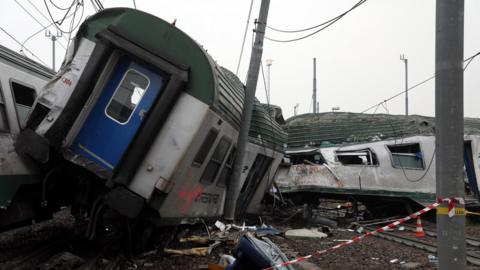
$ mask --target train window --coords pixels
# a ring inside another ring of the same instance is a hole
[[[417,169],[424,169],[423,155],[421,151],[419,142],[412,144],[404,144],[388,145],[387,147],[391,154],[392,166],[396,168]]]
[[[211,129],[207,135],[204,141],[196,155],[192,164],[198,167],[202,165],[205,159],[216,139],[218,134],[218,131],[214,129]]]
[[[232,173],[234,161],[235,159],[236,148],[234,146],[232,150],[231,150],[224,167],[223,168],[220,174],[217,184],[218,187],[226,187],[227,183],[228,185],[227,181],[230,177]]]
[[[221,166],[224,159],[229,148],[231,143],[230,142],[226,137],[223,137],[218,144],[212,156],[201,177],[200,180],[201,183],[210,184],[213,182]]]
[[[1,84],[0,86],[0,132],[7,132],[9,131],[9,127],[8,125],[6,111],[5,104],[2,91]]]
[[[344,165],[363,165],[372,166],[379,165],[379,163],[376,154],[369,149],[360,149],[362,150],[344,151],[336,151],[336,156],[339,162],[340,162]]]
[[[126,72],[126,73],[115,91],[106,108],[106,114],[118,123],[123,124],[127,123],[135,110],[137,106],[140,102],[149,84],[149,79],[144,75],[135,70],[131,69]]]
[[[310,152],[306,153],[292,153],[288,156],[290,159],[291,163],[295,165],[300,164],[321,164],[326,163],[325,159],[321,153],[319,152]]]
[[[36,91],[32,88],[16,82],[11,80],[10,84],[14,96],[17,113],[19,122],[21,127],[24,127],[29,113],[34,102],[36,97]]]

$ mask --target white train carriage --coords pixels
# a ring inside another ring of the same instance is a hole
[[[68,193],[61,183],[77,187],[70,196],[75,198],[72,209],[77,215],[87,211],[95,217],[108,206],[129,218],[147,215],[149,220],[158,225],[192,222],[199,218],[217,218],[222,215],[229,180],[232,168],[244,95],[244,86],[234,74],[216,64],[201,46],[173,25],[143,12],[125,8],[102,10],[85,21],[80,28],[64,65],[49,85],[43,89],[36,101],[25,130],[20,135],[15,148],[48,167],[54,173],[44,181],[53,189],[57,184],[62,188],[50,193],[49,201],[57,201],[55,194]],[[282,157],[286,133],[268,114],[263,105],[256,103],[249,138],[248,155],[242,175],[243,188],[238,201],[237,216],[260,210],[258,204],[271,183],[276,169]]]
[[[280,167],[277,173],[276,181],[281,191],[298,199],[314,202],[320,197],[329,197],[359,200],[371,205],[381,206],[380,201],[404,202],[407,207],[413,202],[423,205],[436,201],[435,152],[434,118],[420,116],[368,115],[349,113],[325,113],[304,115],[287,120],[287,126],[289,133],[289,147],[286,154],[290,162]],[[465,186],[467,193],[467,202],[478,203],[480,193],[478,180],[480,176],[480,119],[465,118],[464,152]]]
[[[28,189],[40,182],[38,168],[33,162],[18,155],[14,149],[14,139],[25,125],[29,113],[40,89],[53,77],[53,71],[7,48],[0,45],[0,229],[22,222],[30,222],[36,215],[35,198],[28,197]]]

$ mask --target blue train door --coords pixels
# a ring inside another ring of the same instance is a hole
[[[155,73],[136,63],[124,55],[118,61],[109,80],[106,84],[97,102],[92,109],[90,113],[73,142],[71,148],[75,153],[85,157],[109,171],[113,171],[133,139],[145,116],[161,91],[166,80],[166,76]]]

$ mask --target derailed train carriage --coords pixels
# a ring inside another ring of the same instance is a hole
[[[32,199],[32,185],[38,182],[41,177],[41,172],[34,162],[17,154],[14,150],[14,139],[25,125],[30,110],[38,93],[42,88],[54,75],[53,71],[33,61],[22,55],[0,45],[0,216],[0,228],[34,218],[41,206],[35,206],[30,203]]]
[[[300,115],[288,119],[285,127],[288,133],[288,145],[286,156],[289,162],[285,162],[280,166],[275,179],[284,196],[291,198],[298,203],[318,203],[319,198],[345,199],[365,203],[372,211],[381,212],[386,208],[409,212],[414,208],[436,202],[435,151],[435,118],[416,115],[411,116],[378,114],[376,115],[338,112]],[[467,203],[467,207],[478,207],[480,192],[478,179],[480,178],[480,119],[465,118],[464,145],[464,179]]]
[[[90,220],[94,223],[107,207],[131,218],[143,215],[156,225],[163,225],[193,222],[199,218],[216,218],[222,215],[230,176],[232,172],[244,95],[244,86],[234,74],[216,64],[201,46],[173,25],[151,15],[132,9],[116,8],[101,11],[88,19],[82,24],[59,73],[41,92],[36,100],[26,126],[17,139],[16,148],[18,152],[29,156],[42,166],[45,176],[41,183],[43,206],[52,210],[66,204],[71,204],[73,214],[80,216],[90,213]],[[263,195],[272,182],[273,174],[281,161],[286,134],[268,114],[263,106],[257,102],[253,115],[248,147],[241,178],[242,188],[237,203],[237,216],[257,211]]]

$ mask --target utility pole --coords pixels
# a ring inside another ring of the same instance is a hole
[[[245,91],[245,96],[241,121],[237,144],[237,150],[233,172],[228,186],[224,213],[224,217],[228,220],[233,220],[235,216],[236,203],[241,187],[241,181],[243,172],[244,161],[246,157],[246,149],[248,141],[248,136],[253,108],[257,83],[263,50],[263,44],[267,21],[270,0],[262,0],[259,14],[259,18],[256,24],[254,44],[252,50],[248,72]]]
[[[297,103],[294,107],[294,116],[296,116],[298,112],[299,104]]]
[[[271,75],[270,71],[273,60],[271,59],[267,59],[266,62],[267,67],[268,85],[267,89],[268,91],[266,99],[267,99],[267,103],[270,104],[270,100],[271,82]]]
[[[316,74],[316,58],[313,58],[313,113],[318,113],[317,95],[317,91]]]
[[[407,116],[409,115],[408,108],[409,107],[408,102],[408,60],[409,59],[405,58],[404,54],[401,54],[400,57],[400,61],[401,59],[404,63],[405,65],[405,115]]]
[[[45,33],[45,36],[51,39],[52,43],[52,70],[56,71],[55,70],[55,43],[59,37],[63,36],[62,35],[58,30],[56,35],[54,35],[49,31],[51,30],[47,30]]]
[[[436,61],[435,66],[436,70],[435,89],[436,139],[436,192],[438,198],[461,198],[455,201],[455,214],[451,217],[447,214],[448,206],[444,201],[437,209],[437,233],[439,269],[443,270],[452,269],[465,269],[466,265],[464,192],[463,167],[464,138],[463,95],[463,67],[464,25],[464,0],[436,0],[436,49],[435,53]]]

